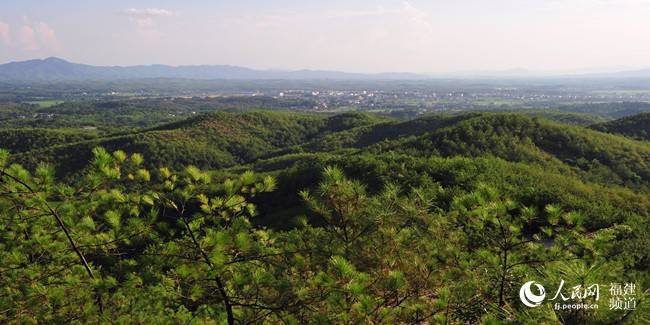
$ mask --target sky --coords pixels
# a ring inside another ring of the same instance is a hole
[[[262,69],[317,69],[356,72],[395,72],[440,73],[521,69],[550,72],[587,72],[650,68],[650,0],[376,0],[372,1],[312,0],[291,1],[283,0],[156,0],[78,0],[1,0],[0,5],[0,63],[55,56],[74,62],[98,65],[168,64],[172,65],[227,64]]]

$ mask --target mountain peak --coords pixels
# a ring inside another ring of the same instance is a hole
[[[61,65],[66,64],[72,64],[72,63],[63,59],[52,56],[39,61],[42,63],[49,64],[57,64]]]
[[[56,57],[48,57],[43,60],[42,61],[50,63],[71,63],[63,59]]]

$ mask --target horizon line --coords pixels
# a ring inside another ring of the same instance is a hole
[[[493,69],[467,70],[447,72],[421,72],[399,71],[363,72],[318,68],[302,68],[294,69],[272,68],[256,68],[243,65],[214,63],[188,64],[173,64],[159,63],[137,64],[120,65],[116,64],[101,64],[81,63],[55,56],[47,56],[49,57],[7,61],[9,62],[0,63],[0,66],[35,61],[57,60],[72,64],[83,65],[95,67],[118,68],[149,67],[153,67],[158,66],[172,68],[205,67],[229,67],[261,72],[282,72],[286,73],[305,72],[313,72],[336,73],[352,75],[364,75],[368,76],[377,75],[410,75],[420,77],[417,79],[432,78],[486,78],[490,77],[499,78],[551,78],[558,77],[562,78],[571,77],[583,77],[604,76],[629,73],[648,72],[650,76],[650,67],[626,68],[621,67],[617,68],[581,68],[565,70],[538,70],[519,67],[515,67],[506,69]]]

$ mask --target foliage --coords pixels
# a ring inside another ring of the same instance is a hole
[[[592,126],[593,129],[614,134],[619,134],[641,140],[650,140],[650,113],[642,113],[637,115],[626,117],[605,123],[597,124]]]
[[[16,154],[0,151],[0,323],[402,323],[641,323],[648,320],[647,291],[649,285],[650,201],[649,146],[645,142],[517,114],[488,114],[434,115],[401,122],[352,113],[330,117],[253,111],[202,115],[140,131],[88,138],[84,132],[35,129],[5,130],[5,143]],[[549,304],[531,309],[519,303],[518,288],[530,279],[551,288],[563,280],[570,285],[627,281],[638,284],[637,311],[609,311],[601,299],[601,310],[579,312],[556,310]],[[19,143],[20,137],[43,140]]]
[[[519,110],[509,110],[503,112],[508,112],[546,119],[552,121],[568,124],[584,126],[588,126],[599,123],[603,123],[609,120],[609,118],[598,115],[588,113],[564,111],[552,109],[521,109]]]
[[[215,323],[416,323],[477,322],[483,319],[550,318],[571,321],[616,321],[645,319],[645,307],[628,314],[607,313],[569,315],[559,311],[533,315],[516,302],[516,288],[530,273],[543,274],[548,281],[565,269],[555,265],[579,260],[586,265],[603,265],[589,270],[592,278],[579,278],[568,273],[561,275],[567,282],[609,279],[604,270],[629,270],[634,280],[647,284],[647,274],[608,243],[613,236],[628,236],[635,232],[631,228],[613,226],[600,229],[595,236],[586,236],[582,226],[584,218],[577,212],[565,212],[560,205],[548,205],[541,211],[511,199],[492,188],[479,183],[475,190],[455,197],[447,207],[438,205],[451,189],[435,183],[406,189],[390,182],[374,194],[365,184],[348,178],[339,167],[326,167],[317,188],[300,192],[309,210],[298,226],[285,231],[255,227],[251,221],[259,212],[250,200],[278,187],[274,178],[245,172],[236,178],[217,181],[211,174],[190,165],[179,172],[163,167],[156,170],[145,169],[142,155],[94,148],[93,160],[77,184],[57,182],[52,169],[43,165],[32,173],[17,165],[7,165],[8,153],[0,154],[0,214],[2,231],[0,319],[4,322],[111,323],[172,322]]]
[[[55,130],[41,129],[4,129],[0,131],[0,147],[9,150],[14,153],[30,151],[35,149],[51,147],[51,146],[74,143],[94,138],[96,135],[91,132],[76,130],[71,130],[59,129]]]

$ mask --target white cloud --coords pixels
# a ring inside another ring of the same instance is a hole
[[[419,29],[426,32],[430,35],[434,29],[432,23],[431,24],[432,19],[431,15],[427,12],[419,9],[413,6],[410,2],[405,1],[402,8],[401,13],[406,16],[411,23]]]
[[[27,17],[23,17],[23,25],[18,30],[18,34],[16,35],[17,45],[22,49],[26,51],[51,50],[58,51],[61,47],[54,31],[46,22],[40,21],[33,21]]]
[[[35,51],[39,49],[39,45],[36,37],[36,33],[34,29],[29,25],[24,25],[19,29],[18,40],[20,47],[24,50],[31,51]]]
[[[293,12],[281,11],[221,16],[213,27],[207,29],[201,34],[203,38],[217,40],[220,45],[220,53],[227,61],[264,68],[284,68],[291,69],[308,68],[341,69],[353,71],[368,71],[417,70],[416,66],[430,63],[441,31],[432,14],[408,2],[404,1],[396,4],[365,7],[330,8],[319,12],[307,11]],[[259,61],[259,53],[264,53],[264,61]],[[296,51],[298,43],[300,50]]]
[[[400,7],[388,8],[381,6],[377,6],[376,8],[368,10],[345,10],[339,13],[334,14],[333,17],[338,18],[370,18],[381,17],[382,19],[391,18],[399,19],[405,22],[417,25],[430,32],[432,30],[431,15],[427,12],[414,7],[409,1],[403,1]]]
[[[165,9],[153,8],[148,8],[140,9],[134,8],[130,8],[123,11],[123,14],[127,15],[132,21],[136,23],[138,27],[143,28],[147,28],[154,27],[155,23],[154,19],[164,17],[171,17],[176,15],[176,13],[170,10]]]
[[[156,8],[147,8],[143,9],[129,8],[124,11],[124,13],[130,16],[137,17],[168,17],[176,15],[174,12],[169,10]]]
[[[9,24],[0,21],[0,41],[6,45],[10,45],[11,43],[10,28]]]
[[[393,13],[396,11],[387,9],[383,6],[378,6],[374,9],[358,10],[345,10],[338,13],[334,16],[341,17],[368,17],[379,16]]]
[[[45,22],[39,21],[34,22],[30,18],[25,16],[22,20],[22,24],[20,24],[13,30],[9,24],[0,21],[0,42],[10,48],[26,51],[37,51],[41,50],[56,51],[60,50],[61,46],[57,37],[54,29]]]
[[[60,50],[60,44],[56,36],[55,32],[47,23],[43,22],[36,22],[33,28],[36,34],[37,39],[39,43],[43,47],[55,50]]]
[[[430,13],[415,6],[411,2],[403,1],[399,5],[388,7],[379,6],[372,10],[344,11],[333,16],[339,26],[345,26],[341,30],[341,34],[352,36],[348,39],[343,41],[339,44],[346,45],[349,51],[356,51],[360,48],[366,49],[362,53],[367,57],[377,57],[371,53],[381,53],[385,55],[392,54],[391,60],[414,61],[422,61],[430,54],[428,50],[435,42],[437,35],[433,17]],[[345,34],[345,30],[351,31]]]

